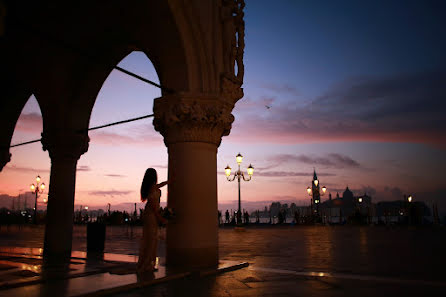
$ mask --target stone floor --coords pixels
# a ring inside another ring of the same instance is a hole
[[[40,233],[38,229],[24,230],[0,231],[0,296],[78,296],[84,294],[91,296],[121,296],[361,296],[446,296],[446,233],[444,229],[436,230],[336,227],[321,227],[302,226],[295,228],[276,227],[262,228],[252,227],[240,232],[229,229],[219,230],[220,258],[224,265],[245,261],[249,262],[249,267],[227,272],[204,276],[197,273],[169,274],[162,267],[155,276],[142,279],[133,274],[137,251],[139,230],[112,228],[107,232],[106,251],[102,260],[88,256],[85,252],[85,235],[79,227],[75,231],[73,249],[82,250],[73,253],[68,279],[42,282]],[[118,286],[127,286],[125,291],[99,291]],[[130,290],[130,285],[139,283],[153,285]],[[151,279],[158,280],[175,275],[179,276],[154,284]],[[18,249],[15,244],[23,246]]]

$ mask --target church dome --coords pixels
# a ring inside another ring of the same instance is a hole
[[[353,197],[353,193],[348,187],[347,185],[345,192],[344,190],[343,195],[343,199],[352,199],[353,201],[354,195]]]

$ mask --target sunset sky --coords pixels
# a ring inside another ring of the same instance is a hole
[[[294,202],[299,205],[308,205],[310,200],[306,193],[315,167],[322,184],[335,196],[337,191],[341,195],[347,185],[357,194],[368,193],[374,201],[402,199],[403,194],[412,194],[414,198],[443,205],[446,200],[446,1],[268,1],[246,0],[245,16],[246,32],[244,98],[237,103],[233,111],[235,119],[230,136],[224,137],[218,153],[218,197],[221,209],[234,206],[237,195],[237,182],[227,182],[223,173],[226,165],[236,168],[235,155],[240,152],[244,157],[243,171],[251,162],[255,168],[253,180],[242,184],[242,206],[249,208],[260,207],[272,201]],[[115,204],[139,202],[139,188],[146,167],[156,167],[161,181],[167,177],[167,151],[161,135],[153,129],[152,118],[132,123],[90,132],[90,150],[79,159],[75,204],[103,208],[109,203]],[[93,110],[90,127],[152,113],[153,99],[161,95],[158,89],[114,70],[104,83]],[[0,193],[12,196],[29,191],[29,185],[38,173],[48,184],[50,165],[48,153],[42,151],[40,143],[11,149],[12,160],[0,174]],[[24,109],[15,130],[12,144],[40,138],[42,127],[40,111],[35,99],[31,97]],[[159,80],[149,59],[141,52],[133,52],[118,65],[151,80]],[[166,189],[163,189],[162,201],[166,201]]]

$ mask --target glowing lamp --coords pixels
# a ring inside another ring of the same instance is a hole
[[[36,179],[37,183],[39,183],[41,179],[40,176],[37,176]]]
[[[314,184],[317,188],[319,181],[317,179],[315,181],[314,179]]]
[[[30,187],[30,188],[33,192],[35,190],[35,186],[33,183]]]
[[[315,200],[315,204],[318,204],[319,202],[319,200]]]
[[[307,188],[307,193],[310,195],[312,191],[310,187]]]
[[[251,176],[252,176],[254,171],[254,167],[252,167],[251,163],[247,169],[248,174]]]
[[[359,199],[358,197],[358,202],[361,203],[362,203],[362,197],[360,197]]]
[[[239,152],[237,156],[236,155],[236,160],[239,166],[242,162],[243,157]]]
[[[325,194],[327,189],[324,185],[322,188],[323,195],[324,194]]]
[[[41,190],[44,190],[45,189],[45,185],[43,182],[40,186]]]
[[[85,210],[88,210],[88,206],[85,206]]]
[[[412,198],[413,199],[411,195],[409,195],[407,199],[408,199],[408,202],[412,202]]]
[[[227,177],[229,177],[231,173],[231,168],[228,164],[227,167],[225,169],[225,173]]]

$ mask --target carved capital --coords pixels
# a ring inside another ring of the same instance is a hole
[[[230,104],[234,104],[240,99],[244,96],[243,88],[241,88],[241,84],[240,83],[229,78],[224,75],[222,75],[220,85],[221,83],[221,94],[224,99]]]
[[[82,154],[88,151],[89,143],[90,139],[86,133],[67,132],[69,133],[42,133],[42,140],[41,138],[42,147],[44,151],[48,150],[51,159],[63,159],[78,160]]]
[[[8,149],[0,149],[0,173],[4,167],[11,159],[11,155]]]
[[[222,136],[229,135],[234,117],[231,113],[233,106],[215,96],[183,94],[168,95],[155,99],[154,108],[154,112],[155,116],[153,122],[156,131],[158,131],[163,135],[166,146],[173,143],[182,142],[200,142],[211,143],[219,146]]]

